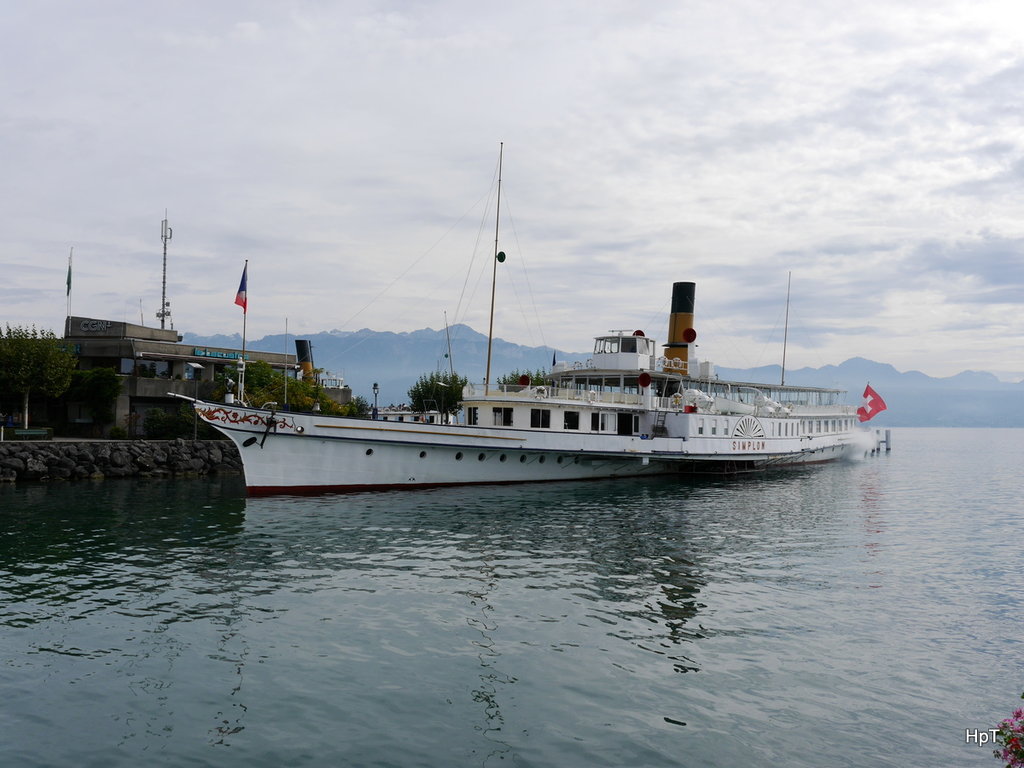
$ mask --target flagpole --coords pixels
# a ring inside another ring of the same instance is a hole
[[[241,290],[244,291],[243,303],[243,323],[242,346],[240,365],[239,399],[244,406],[246,361],[246,342],[247,320],[247,271],[248,259],[246,259],[243,271],[243,281]]]
[[[68,264],[67,281],[66,302],[66,317],[70,318],[71,314],[70,309],[70,300],[72,281],[72,272],[73,250],[73,245],[70,249]]]
[[[287,366],[288,334],[288,319],[286,316],[285,321],[284,355],[285,357],[285,366],[283,370],[284,376],[284,404],[286,411],[288,407],[288,397],[287,393],[288,387],[288,370]]]

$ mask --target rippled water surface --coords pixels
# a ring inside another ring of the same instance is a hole
[[[1015,707],[1024,688],[1024,508],[1021,503],[1024,430],[895,430],[893,454],[864,461],[734,481],[612,481],[315,497],[245,498],[239,479],[23,486],[0,488],[0,655],[3,659],[0,764],[4,766],[737,766],[936,766],[997,765],[989,748],[965,743],[965,729],[988,729]]]

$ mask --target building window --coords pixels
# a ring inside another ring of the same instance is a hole
[[[531,428],[539,428],[550,429],[551,413],[549,409],[531,409]]]
[[[567,430],[579,430],[580,414],[576,411],[566,411],[564,414],[564,421],[563,428]]]
[[[493,415],[493,422],[494,426],[512,426],[513,422],[513,408],[504,408],[496,407],[492,409]]]
[[[467,410],[466,420],[467,425],[478,425],[478,407],[468,407]]]

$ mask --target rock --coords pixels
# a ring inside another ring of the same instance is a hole
[[[17,474],[22,474],[25,470],[25,463],[22,459],[14,457],[10,457],[6,458],[0,459],[0,468],[9,469]]]
[[[25,479],[43,479],[49,476],[47,465],[42,461],[34,457],[26,461],[24,475]]]

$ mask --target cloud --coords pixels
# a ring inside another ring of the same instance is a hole
[[[204,333],[237,333],[241,318],[231,302],[244,259],[250,259],[250,333],[278,331],[288,316],[292,326],[314,331],[347,323],[395,332],[459,321],[486,323],[498,143],[505,142],[501,247],[510,254],[498,292],[501,335],[518,341],[587,350],[592,334],[614,327],[641,326],[662,339],[672,281],[696,280],[702,351],[727,366],[769,356],[780,341],[788,275],[792,272],[791,363],[819,365],[861,355],[942,376],[970,367],[1023,376],[1024,323],[1017,315],[1024,283],[1018,189],[1024,159],[1017,88],[1024,65],[1014,33],[1015,6],[947,1],[917,8],[880,2],[640,6],[627,2],[488,5],[452,0],[426,5],[348,1],[327,5],[180,3],[158,20],[135,5],[115,2],[28,4],[10,8],[0,66],[6,102],[0,128],[5,227],[0,230],[0,264],[7,265],[2,321],[62,326],[67,251],[76,248],[75,312],[153,314],[160,299],[160,223],[166,212],[176,233],[169,246],[168,289],[178,328]]]

